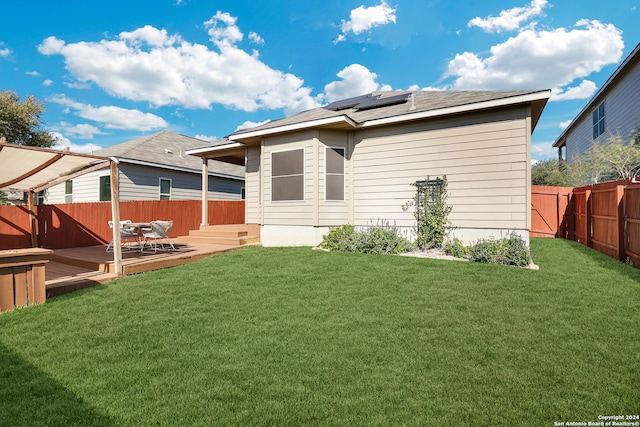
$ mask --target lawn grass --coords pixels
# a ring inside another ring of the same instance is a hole
[[[597,416],[640,413],[640,271],[570,241],[532,238],[532,254],[540,271],[465,262],[313,251],[308,248],[247,248],[179,267],[129,277],[98,287],[49,300],[46,304],[0,315],[0,424],[16,426],[53,425],[360,425],[553,426],[555,421],[598,421]]]

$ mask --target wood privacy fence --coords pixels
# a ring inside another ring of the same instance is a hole
[[[575,188],[536,186],[532,186],[532,223],[531,236],[564,237],[581,243],[598,251],[620,260],[629,260],[634,265],[640,267],[640,184],[625,180],[611,182]],[[548,221],[541,221],[536,217],[545,217]]]
[[[96,202],[94,203],[77,203],[35,206],[37,225],[38,246],[53,249],[99,245],[108,243],[113,236],[107,222],[111,219],[111,202]],[[135,222],[146,222],[154,220],[174,220],[169,236],[174,237],[186,235],[192,230],[197,229],[201,222],[201,200],[155,201],[138,201],[120,202],[120,219],[129,219]],[[30,220],[27,206],[0,206],[0,250],[31,247]],[[241,224],[245,222],[245,201],[209,201],[209,224]]]

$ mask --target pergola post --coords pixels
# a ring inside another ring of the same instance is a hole
[[[38,248],[37,224],[35,212],[34,191],[31,189],[28,193],[28,207],[30,223],[31,241],[32,248]]]
[[[118,166],[117,160],[111,157],[110,168],[110,180],[111,198],[112,216],[113,226],[112,230],[114,262],[114,268],[117,276],[122,276],[123,272],[122,265],[122,253],[120,233],[120,220],[119,201]]]
[[[202,219],[201,226],[207,226],[208,224],[208,175],[208,158],[203,155],[202,158]]]

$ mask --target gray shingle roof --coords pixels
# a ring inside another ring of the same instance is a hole
[[[166,131],[156,133],[98,150],[92,154],[107,157],[115,157],[124,161],[131,160],[158,166],[164,166],[192,171],[200,175],[202,168],[201,158],[184,154],[188,150],[198,148],[209,145],[213,146],[217,143],[208,144],[206,141]],[[225,175],[244,179],[244,167],[214,160],[209,160],[209,172],[214,174]]]
[[[406,94],[407,102],[361,110],[355,107],[335,111],[322,107],[302,112],[290,117],[272,121],[257,127],[236,132],[231,135],[241,135],[248,132],[252,132],[323,119],[342,116],[346,116],[357,123],[363,123],[368,121],[395,117],[410,114],[437,110],[521,96],[541,92],[537,90],[511,90],[509,91],[427,91],[405,92],[375,92],[370,95],[382,98]]]

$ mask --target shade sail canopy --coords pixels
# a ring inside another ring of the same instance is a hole
[[[39,191],[61,182],[73,175],[87,172],[108,166],[111,159],[101,157],[81,154],[64,151],[33,147],[28,147],[0,142],[0,190]]]

